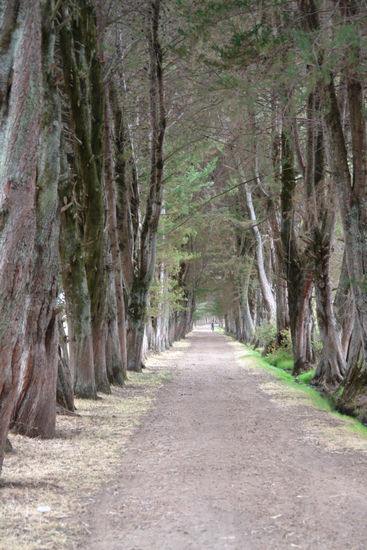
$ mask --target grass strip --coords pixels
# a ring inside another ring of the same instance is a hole
[[[311,404],[317,408],[328,412],[340,419],[347,420],[347,428],[367,438],[367,427],[361,423],[358,419],[338,412],[335,408],[335,402],[329,398],[320,394],[317,390],[309,385],[314,373],[314,369],[295,378],[288,372],[284,368],[271,365],[263,358],[259,352],[245,346],[248,352],[240,357],[241,360],[252,358],[252,363],[257,367],[266,371],[283,384],[299,390],[306,394],[310,400]]]

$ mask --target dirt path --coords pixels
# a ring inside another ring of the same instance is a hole
[[[242,367],[235,357],[235,348],[225,336],[205,330],[196,330],[190,337],[191,346],[172,368],[173,380],[161,390],[157,404],[133,439],[115,482],[101,493],[91,515],[90,524],[94,526],[91,536],[82,548],[104,550],[202,550],[272,550],[293,548],[339,550],[363,550],[367,548],[367,455],[357,451],[332,452],[317,441],[306,437],[308,426],[328,414],[304,405],[293,407],[283,407],[261,388],[260,381],[269,380],[269,376]]]

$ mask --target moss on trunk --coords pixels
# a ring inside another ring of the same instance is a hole
[[[106,331],[105,323],[106,275],[104,260],[104,220],[105,208],[103,188],[104,128],[104,91],[103,76],[98,51],[96,20],[93,4],[88,0],[82,0],[72,13],[70,26],[66,25],[61,31],[60,38],[65,85],[70,103],[74,130],[77,137],[76,149],[79,161],[79,167],[83,193],[83,253],[90,299],[94,362],[97,389],[106,392],[110,391],[107,377],[105,347]],[[85,71],[86,65],[91,70]],[[70,15],[65,11],[65,17]]]

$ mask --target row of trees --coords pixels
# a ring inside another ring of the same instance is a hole
[[[341,405],[345,410],[366,409],[367,338],[365,271],[366,207],[366,3],[358,0],[225,1],[165,0],[66,0],[10,0],[0,3],[0,139],[1,144],[0,247],[0,458],[9,428],[30,436],[52,437],[55,427],[56,399],[61,406],[73,410],[73,394],[94,399],[99,391],[110,392],[110,384],[123,384],[128,369],[141,370],[146,349],[163,350],[191,329],[194,313],[224,318],[227,330],[243,342],[255,342],[275,325],[274,347],[281,347],[291,334],[295,375],[318,363],[313,383],[331,392],[342,390]]]
[[[210,250],[213,259],[207,272],[217,269],[217,279],[212,286],[220,292],[211,309],[219,316],[224,315],[228,331],[244,342],[257,341],[259,332],[257,326],[276,325],[276,336],[272,346],[280,346],[290,330],[295,374],[308,370],[317,362],[313,383],[330,392],[343,393],[338,404],[346,411],[358,411],[366,420],[366,244],[366,198],[367,184],[365,67],[367,7],[365,2],[353,0],[329,1],[299,0],[292,2],[215,2],[199,8],[191,17],[191,36],[195,38],[183,54],[199,55],[200,62],[212,69],[209,90],[221,102],[207,130],[207,137],[218,143],[219,167],[214,177],[219,188],[226,190],[226,213],[219,214],[227,225],[226,238],[221,234]]]
[[[167,29],[169,22],[159,0],[102,3],[92,0],[12,0],[1,3],[0,58],[0,98],[1,183],[0,208],[0,463],[3,456],[9,426],[18,433],[30,436],[50,437],[54,436],[57,405],[74,410],[73,395],[94,399],[98,392],[110,393],[110,384],[123,384],[128,370],[141,371],[147,347],[162,351],[191,328],[194,304],[191,292],[186,288],[189,271],[185,261],[189,255],[181,236],[171,243],[170,254],[163,253],[156,243],[164,241],[164,229],[159,232],[158,226],[163,203],[164,144],[168,134],[167,122],[173,126],[177,117],[174,95],[163,65],[169,63],[167,44],[175,35],[163,36],[162,25]]]

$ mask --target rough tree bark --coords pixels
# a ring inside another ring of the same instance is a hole
[[[253,258],[246,257],[243,261],[243,266],[240,267],[241,271],[239,284],[240,283],[239,305],[241,324],[241,334],[240,341],[247,343],[252,342],[254,335],[254,325],[250,310],[248,295],[249,291],[251,274],[253,266]]]
[[[259,228],[256,224],[257,222],[256,215],[253,203],[252,194],[251,190],[248,184],[246,184],[240,188],[244,187],[244,194],[245,196],[250,219],[253,222],[252,229],[255,241],[255,247],[258,273],[265,306],[268,312],[269,317],[269,321],[275,318],[276,314],[276,304],[269,280],[266,273],[263,251],[263,244]]]
[[[249,292],[251,275],[254,263],[254,245],[253,240],[244,235],[243,232],[238,230],[235,236],[235,243],[238,266],[237,271],[234,275],[233,281],[234,293],[234,307],[238,309],[238,315],[234,315],[238,319],[237,338],[239,341],[247,343],[252,341],[254,334],[254,325],[249,305]]]
[[[192,266],[190,262],[181,261],[177,279],[177,287],[182,290],[183,298],[180,303],[180,309],[174,313],[174,324],[175,328],[173,338],[173,340],[178,340],[185,337],[188,332],[192,329],[193,323],[193,316],[195,309],[195,297],[190,279],[192,272]],[[188,246],[192,246],[192,242],[190,238]]]
[[[9,0],[1,11],[0,45],[0,177],[1,184],[0,205],[0,410],[0,468],[2,464],[6,439],[18,383],[22,358],[22,349],[28,306],[28,297],[27,290],[30,280],[34,246],[35,224],[35,206],[38,140],[40,121],[41,97],[41,18],[39,0]]]
[[[294,361],[294,374],[298,374],[308,369],[312,356],[312,350],[310,344],[309,332],[310,312],[309,304],[312,293],[313,278],[314,276],[312,263],[307,252],[301,253],[298,248],[294,226],[294,196],[296,185],[293,161],[293,150],[291,146],[290,139],[285,130],[282,131],[282,167],[281,180],[282,184],[281,195],[281,237],[284,257],[286,262],[286,272],[290,326],[292,341]]]
[[[59,248],[60,254],[60,264],[63,287],[65,295],[69,341],[70,359],[70,366],[75,393],[77,397],[95,399],[97,398],[95,380],[91,322],[90,298],[88,288],[79,225],[77,221],[80,208],[75,190],[77,186],[73,182],[65,152],[61,152],[61,164],[62,170],[59,186],[59,195],[61,208]],[[73,158],[69,160],[72,167],[76,164]]]
[[[330,179],[325,175],[324,166],[324,142],[319,110],[320,108],[317,90],[309,95],[307,114],[308,125],[307,132],[305,182],[309,230],[314,261],[315,288],[318,324],[323,345],[322,353],[312,383],[328,390],[336,390],[344,378],[346,367],[345,359],[341,343],[341,336],[334,312],[332,296],[332,287],[330,275],[330,262],[332,251],[337,209],[334,190]]]
[[[341,342],[344,356],[349,363],[349,350],[351,343],[352,336],[354,331],[358,331],[358,338],[360,339],[358,324],[355,313],[353,298],[348,272],[346,260],[346,252],[344,250],[341,270],[339,280],[338,288],[335,295],[334,304],[335,316],[338,324],[338,328],[341,332]]]
[[[165,270],[165,266],[164,262],[160,262],[156,269],[155,276],[156,283],[158,283],[159,289],[158,299],[159,309],[155,316],[151,318],[151,322],[149,326],[151,339],[149,343],[149,333],[148,336],[148,348],[158,353],[162,352],[169,348],[169,306],[165,297],[165,296],[168,291],[168,278]]]
[[[105,101],[105,184],[107,211],[107,223],[110,246],[111,257],[115,294],[118,335],[120,350],[121,374],[117,375],[119,384],[123,383],[123,380],[126,375],[127,365],[126,321],[124,295],[120,251],[118,239],[117,218],[117,193],[115,179],[115,169],[113,157],[113,145],[114,141],[113,132],[113,123],[111,110],[109,89],[106,87]]]
[[[277,306],[273,291],[266,268],[264,259],[262,237],[257,222],[251,187],[248,183],[243,186],[244,193],[246,197],[247,207],[250,218],[253,222],[252,230],[255,241],[255,247],[258,273],[265,306],[268,312],[270,322],[275,319],[277,312]],[[258,191],[264,194],[264,188],[263,188],[259,171],[259,159],[257,141],[257,130],[255,113],[253,107],[249,105],[248,114],[252,135],[252,139],[250,145],[252,153],[252,174],[255,180]]]
[[[111,251],[106,254],[106,264],[108,276],[107,285],[106,310],[106,358],[107,372],[109,383],[121,386],[124,384],[125,376],[121,356],[121,347],[119,330],[118,315],[116,296],[116,285],[114,264],[112,261]]]
[[[109,393],[110,389],[107,377],[105,346],[106,342],[105,311],[107,281],[104,260],[104,216],[105,210],[103,188],[104,144],[104,89],[102,69],[98,53],[95,9],[91,0],[80,0],[71,13],[65,8],[63,14],[66,21],[70,18],[71,22],[61,29],[60,40],[65,88],[69,97],[71,113],[76,139],[76,146],[84,197],[83,249],[87,280],[91,304],[91,319],[93,343],[94,366],[97,390]]]
[[[35,246],[29,291],[30,295],[25,334],[20,381],[15,409],[13,415],[13,430],[28,436],[48,438],[54,436],[56,416],[56,390],[58,355],[57,307],[56,303],[58,288],[58,246],[59,222],[57,184],[60,172],[60,161],[59,157],[61,125],[61,112],[54,70],[54,51],[55,35],[53,31],[53,24],[50,20],[54,7],[54,2],[42,2],[42,77],[43,97],[40,129],[37,174],[36,223]]]
[[[362,343],[363,362],[357,361],[348,373],[340,405],[346,410],[361,409],[367,419],[367,295],[366,291],[367,265],[367,152],[366,129],[362,86],[355,68],[361,63],[358,43],[353,46],[353,63],[348,62],[345,67],[346,75],[352,145],[353,180],[349,168],[347,150],[340,112],[336,94],[333,74],[328,75],[328,79],[319,79],[320,100],[330,149],[330,161],[338,195],[344,234],[347,265],[353,293],[354,301]],[[299,7],[305,23],[307,24],[310,32],[318,31],[320,27],[314,0],[298,0]],[[343,0],[339,6],[347,24],[359,11],[361,5],[353,0]]]
[[[166,124],[164,101],[163,71],[162,62],[163,55],[159,37],[160,0],[154,0],[149,3],[147,33],[149,57],[150,103],[150,169],[146,203],[143,219],[139,225],[139,215],[141,208],[137,175],[134,168],[127,174],[127,164],[122,156],[132,145],[124,128],[121,106],[115,100],[114,109],[116,124],[116,176],[119,198],[118,224],[122,270],[127,298],[127,315],[128,319],[127,342],[128,356],[127,360],[128,370],[140,371],[142,367],[142,350],[145,322],[149,291],[154,276],[158,224],[161,211],[163,187],[163,149]]]
[[[67,344],[67,338],[65,333],[61,315],[58,315],[58,322],[57,320],[59,337],[58,346],[58,371],[56,395],[57,404],[64,409],[72,412],[75,410],[74,401],[74,397],[72,380],[70,368],[69,356]]]
[[[287,290],[286,273],[286,269],[281,238],[280,219],[279,213],[280,211],[279,198],[277,197],[272,199],[268,198],[267,208],[269,216],[269,223],[271,230],[274,253],[273,263],[274,262],[276,313],[277,339],[277,345],[281,347],[284,337],[284,331],[289,330],[289,319]],[[281,107],[279,99],[275,96],[273,100],[272,143],[272,158],[273,170],[275,181],[281,181],[281,171],[282,149],[281,145],[282,123],[282,116]]]

